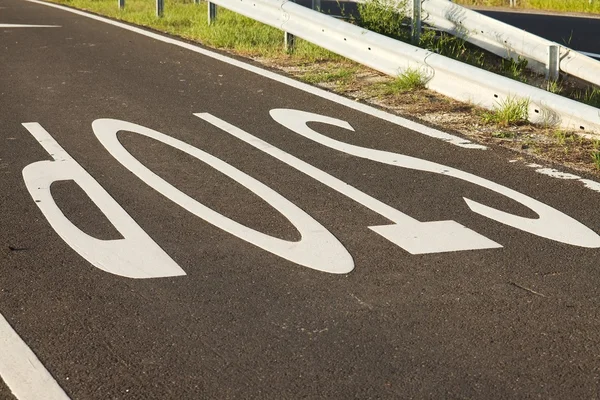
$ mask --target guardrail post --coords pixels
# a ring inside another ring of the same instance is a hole
[[[209,25],[215,22],[217,17],[217,6],[216,4],[209,1],[208,4],[208,23]]]
[[[163,16],[164,8],[164,0],[156,0],[156,15],[157,17],[161,17]]]
[[[548,80],[555,81],[559,78],[560,64],[560,46],[556,45],[550,45],[548,48],[548,60],[546,68],[546,76]]]
[[[125,6],[125,0],[118,0],[118,6],[120,10],[123,10]]]
[[[294,51],[295,43],[295,37],[294,35],[287,32],[284,32],[284,36],[285,48],[287,52],[292,52]]]
[[[195,5],[196,4],[200,4],[200,0],[194,0]]]
[[[517,3],[517,0],[510,0],[510,7],[516,7]]]
[[[315,10],[320,11],[321,9],[321,0],[312,0],[312,9]]]
[[[412,38],[412,42],[414,45],[418,45],[420,41],[421,29],[421,15],[422,7],[421,0],[413,0],[412,11],[412,21],[411,28]]]

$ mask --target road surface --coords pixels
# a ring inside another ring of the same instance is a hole
[[[0,399],[92,399],[499,398],[595,398],[599,396],[600,290],[600,194],[590,179],[560,179],[537,172],[526,161],[503,149],[485,149],[462,138],[296,82],[246,62],[150,32],[34,2],[7,0],[0,2],[0,244]]]

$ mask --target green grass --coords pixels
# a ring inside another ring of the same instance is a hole
[[[360,26],[364,28],[398,40],[401,40],[406,42],[410,41],[410,30],[406,25],[408,21],[405,16],[405,11],[407,4],[407,0],[369,0],[363,3],[358,3],[358,9],[360,17],[356,22]]]
[[[332,69],[312,71],[301,75],[300,79],[305,82],[313,84],[326,82],[331,83],[335,83],[339,86],[344,86],[350,84],[355,78],[358,67],[352,66],[341,65]]]
[[[492,132],[492,137],[496,138],[507,139],[513,139],[516,137],[516,133],[513,132],[503,131]]]
[[[500,71],[503,75],[515,80],[520,81],[526,84],[527,78],[526,80],[525,70],[529,62],[526,59],[519,56],[517,60],[509,59],[501,59]]]
[[[529,99],[519,99],[510,97],[498,103],[493,111],[484,112],[482,118],[485,123],[493,123],[502,126],[507,126],[520,125],[526,123],[528,119],[528,115]]]
[[[467,43],[463,38],[450,35],[446,33],[439,33],[432,30],[426,30],[421,36],[419,46],[426,49],[447,57],[455,59],[481,68],[485,67],[486,56],[483,51]]]
[[[394,80],[385,83],[382,87],[382,94],[387,95],[392,95],[424,88],[426,83],[426,75],[421,70],[410,68],[408,68]]]
[[[594,107],[600,108],[600,88],[589,87],[584,90],[574,93],[574,98],[579,101]]]
[[[600,170],[600,151],[593,151],[591,154],[592,159],[596,168],[599,170]]]
[[[554,94],[560,94],[563,92],[563,88],[562,84],[558,81],[554,80],[548,80],[546,90]]]
[[[590,4],[589,0],[517,0],[517,7],[521,8],[547,10],[553,11],[570,12],[600,13],[600,2],[597,0],[593,0],[591,4]],[[466,5],[491,6],[501,6],[505,7],[509,6],[510,2],[509,0],[455,0],[456,3]]]
[[[432,30],[427,30],[421,35],[420,42],[420,47],[424,48],[444,56],[456,59],[461,59],[462,57],[466,63],[468,60],[464,58],[468,51],[466,41],[462,38],[453,36],[445,33],[438,33]]]
[[[553,133],[553,135],[556,140],[557,144],[562,145],[578,145],[576,144],[582,145],[584,138],[580,136],[573,132],[567,132],[562,130],[558,130]]]
[[[191,0],[165,0],[164,16],[160,18],[156,17],[154,8],[155,2],[151,0],[126,0],[126,6],[124,10],[119,10],[115,0],[51,0],[54,2],[90,11],[113,18],[148,27],[167,33],[177,35],[187,39],[196,41],[212,47],[233,50],[245,55],[259,57],[278,57],[287,55],[284,45],[282,31],[276,29],[222,8],[218,9],[217,22],[209,27],[207,19],[207,3],[203,2],[198,5]],[[307,61],[340,60],[344,58],[315,45],[297,38],[295,50],[290,57]]]
[[[558,130],[553,133],[553,134],[558,144],[562,145],[566,144],[569,136],[566,131],[560,130]]]

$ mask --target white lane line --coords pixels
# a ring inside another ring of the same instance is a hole
[[[584,184],[585,187],[594,191],[600,192],[600,183],[587,179],[585,179],[577,175],[572,174],[563,172],[552,168],[542,168],[542,166],[537,164],[527,164],[526,166],[531,168],[535,168],[537,173],[549,176],[555,178],[565,180],[576,180]]]
[[[11,327],[4,317],[0,313],[0,377],[18,400],[69,400],[69,398],[32,351]]]
[[[473,143],[469,140],[434,129],[418,123],[377,109],[309,85],[277,74],[194,45],[158,34],[139,28],[81,11],[58,5],[36,0],[26,0],[33,3],[55,8],[89,18],[149,37],[156,40],[181,47],[267,78],[334,102],[364,113],[387,121],[427,136],[438,139],[463,148],[485,150],[485,146]]]
[[[589,57],[600,59],[600,54],[593,53],[589,52],[577,51],[580,53],[585,55]]]
[[[529,163],[524,165],[527,167],[534,168],[536,171],[538,173],[558,179],[567,180],[576,180],[584,184],[585,187],[594,191],[600,192],[600,182],[593,181],[588,179],[585,179],[577,175],[560,171],[552,168],[546,168],[539,164],[533,163]],[[520,159],[513,159],[508,162],[513,163],[521,161]]]
[[[15,24],[0,24],[0,28],[50,28],[59,27],[61,26],[51,25],[35,25]]]

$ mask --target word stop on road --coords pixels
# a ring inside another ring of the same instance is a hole
[[[353,259],[344,246],[330,231],[300,208],[266,185],[227,163],[189,144],[146,127],[116,119],[98,119],[91,124],[97,138],[114,158],[152,188],[183,208],[219,228],[258,247],[297,264],[320,271],[339,274],[348,273],[354,269]],[[155,278],[185,275],[185,273],[85,169],[79,165],[38,122],[22,124],[55,160],[34,162],[23,169],[23,177],[30,194],[52,227],[67,244],[94,266],[109,273],[132,278]],[[402,168],[437,174],[465,181],[512,199],[536,213],[539,218],[527,218],[508,213],[465,198],[465,202],[474,213],[531,234],[570,245],[592,248],[600,248],[600,236],[579,222],[559,211],[521,193],[475,175],[444,165],[405,155],[362,147],[329,138],[307,126],[313,121],[355,131],[346,121],[308,112],[289,109],[273,109],[270,113],[273,120],[290,130],[321,145],[352,156]],[[301,235],[300,241],[287,241],[263,233],[241,224],[213,210],[182,192],[151,171],[125,149],[118,140],[117,134],[125,131],[151,138],[188,154],[217,170],[253,192],[289,220]],[[227,133],[305,174],[391,221],[389,225],[368,227],[373,231],[412,254],[420,254],[498,248],[503,246],[453,220],[421,222],[382,202],[306,162],[210,114],[193,114]],[[78,184],[120,233],[123,239],[101,240],[90,236],[71,223],[56,204],[49,188],[56,181],[72,181]]]

